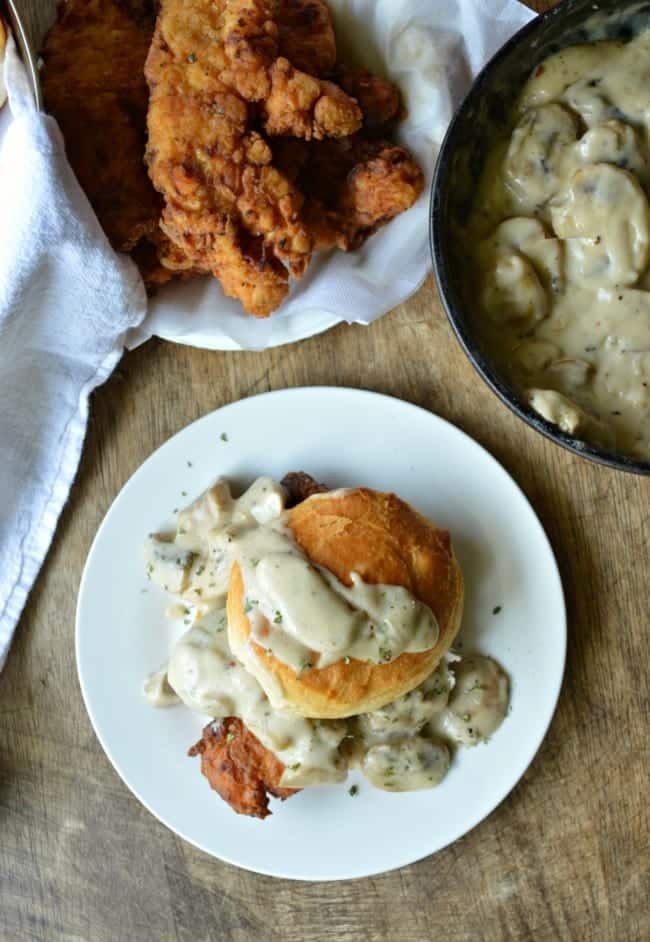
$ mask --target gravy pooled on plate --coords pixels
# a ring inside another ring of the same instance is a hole
[[[167,612],[186,629],[175,645],[166,668],[147,677],[143,693],[154,706],[168,706],[179,700],[196,713],[218,720],[236,716],[284,766],[280,786],[294,788],[344,780],[349,766],[358,765],[371,783],[386,790],[403,791],[434,787],[445,775],[451,761],[448,743],[471,745],[486,740],[504,718],[509,699],[508,677],[490,658],[474,656],[463,659],[449,653],[420,686],[376,711],[346,720],[314,720],[279,708],[248,667],[233,654],[228,639],[225,604],[231,566],[236,560],[244,571],[253,633],[262,629],[254,616],[258,611],[274,629],[263,637],[286,662],[300,665],[306,652],[328,663],[335,657],[385,663],[404,652],[428,646],[437,638],[438,626],[432,611],[400,587],[367,584],[357,577],[350,588],[342,585],[330,572],[309,562],[286,526],[284,488],[269,478],[259,478],[239,499],[233,499],[227,481],[220,479],[177,517],[176,535],[150,535],[144,548],[148,577],[177,599]],[[368,632],[367,620],[385,627]]]
[[[496,143],[488,156],[469,226],[472,260],[480,281],[478,322],[480,337],[498,367],[526,397],[533,409],[568,434],[643,459],[650,458],[650,211],[647,194],[650,183],[650,29],[629,42],[601,42],[565,48],[537,66],[517,102],[511,136]]]

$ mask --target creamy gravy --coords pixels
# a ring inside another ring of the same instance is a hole
[[[498,368],[512,379],[536,411],[571,435],[646,459],[650,457],[650,211],[647,195],[650,184],[650,29],[628,43],[604,42],[564,49],[539,65],[520,95],[510,139],[497,142],[489,153],[469,226],[472,259],[480,280],[480,333]]]
[[[357,717],[350,721],[351,739],[345,746],[351,765],[359,765],[365,776],[377,787],[391,791],[402,791],[428,788],[438,783],[445,775],[450,763],[450,745],[472,746],[487,740],[502,722],[509,704],[509,686],[507,676],[492,658],[476,655],[464,658],[449,654],[433,673],[419,687],[380,710]]]
[[[292,547],[300,553],[282,525],[285,495],[282,487],[269,479],[260,479],[236,501],[222,479],[178,516],[176,537],[149,536],[145,549],[147,575],[177,599],[167,610],[168,617],[181,622],[186,629],[174,647],[167,668],[148,676],[143,693],[154,706],[167,706],[180,700],[193,711],[217,720],[229,716],[237,716],[286,767],[280,784],[288,788],[344,780],[349,766],[357,766],[374,786],[395,792],[434,787],[445,775],[451,759],[450,744],[472,745],[489,736],[504,716],[508,702],[508,681],[494,661],[476,655],[465,660],[450,653],[419,687],[380,710],[344,721],[309,720],[278,710],[251,671],[232,654],[228,641],[225,604],[231,561],[237,558],[246,576],[252,568],[257,610],[283,614],[276,634],[256,634],[284,656],[292,656],[290,646],[312,614],[308,603],[292,599],[294,580],[311,588],[312,572],[292,571]],[[437,631],[437,626],[410,604],[411,600],[391,586],[367,586],[357,577],[350,589],[319,569],[316,591],[336,596],[324,604],[347,606],[341,622],[358,614],[353,608],[361,602],[365,617],[378,623],[382,614],[390,618],[385,633],[398,650],[403,644],[404,621],[412,618],[414,632]],[[336,650],[319,620],[309,636],[309,653],[330,656]],[[347,651],[379,653],[358,627],[368,623],[360,620],[347,629]],[[266,578],[265,567],[276,564],[275,554],[291,558],[286,581]],[[280,627],[289,634],[287,642],[281,637]],[[247,598],[251,593],[251,583],[246,581]],[[464,718],[471,718],[470,733]],[[251,532],[257,537],[247,545]]]
[[[296,543],[286,523],[283,488],[269,478],[260,478],[238,500],[233,499],[226,481],[219,481],[190,507],[179,514],[177,532],[172,541],[154,535],[148,539],[147,562],[151,579],[193,602],[204,604],[221,600],[227,591],[231,567],[235,560],[240,565],[245,587],[245,610],[251,626],[251,638],[297,672],[314,667],[323,668],[346,657],[374,663],[389,662],[405,652],[425,651],[435,645],[440,631],[433,611],[402,586],[368,585],[355,573],[350,573],[351,586],[344,585],[331,572],[311,562]]]

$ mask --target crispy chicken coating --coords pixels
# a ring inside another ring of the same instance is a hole
[[[281,0],[278,16],[279,40],[280,55],[290,61],[294,67],[317,76],[327,75],[334,67],[336,62],[336,42],[333,24],[329,9],[323,0]]]
[[[401,99],[399,91],[395,85],[388,80],[365,71],[351,69],[339,63],[332,73],[332,77],[343,89],[346,93],[356,99],[363,113],[364,127],[371,129],[377,128],[394,120],[398,117],[401,109]]]
[[[283,764],[251,733],[242,721],[234,717],[229,717],[220,722],[210,723],[204,727],[202,737],[188,752],[189,756],[201,755],[201,770],[212,788],[238,813],[263,819],[271,814],[269,807],[269,795],[285,800],[295,794],[299,789],[282,788],[279,784],[284,768]]]
[[[287,492],[287,508],[292,507],[315,494],[328,492],[329,488],[326,485],[318,483],[315,479],[305,472],[289,472],[283,478],[281,483]]]
[[[64,136],[68,159],[102,226],[114,248],[120,251],[133,251],[146,280],[163,280],[167,278],[159,263],[156,247],[159,220],[162,204],[147,175],[143,162],[148,94],[143,69],[153,31],[154,16],[153,3],[145,0],[68,0],[60,8],[58,20],[47,35],[42,53],[45,65],[42,82],[46,109],[57,119]]]
[[[397,215],[411,207],[422,193],[424,182],[422,171],[409,153],[402,148],[381,140],[370,140],[359,134],[342,141],[324,141],[308,146],[299,141],[287,141],[274,145],[275,161],[306,195],[307,199],[303,213],[316,249],[338,248],[346,251],[358,248],[367,238]]]
[[[266,317],[281,303],[288,290],[287,266],[296,277],[304,272],[311,255],[311,239],[301,219],[302,193],[271,163],[272,153],[265,139],[250,127],[250,105],[221,80],[218,64],[223,44],[222,28],[206,28],[216,22],[214,0],[192,0],[192,16],[184,0],[164,0],[145,69],[150,91],[147,162],[153,183],[166,200],[161,227],[192,268],[209,272],[219,279],[226,294],[238,298],[249,313]]]

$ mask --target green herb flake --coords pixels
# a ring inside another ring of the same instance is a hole
[[[187,465],[188,467],[192,467],[193,465],[193,463],[189,460],[187,460]]]
[[[392,653],[391,649],[385,646],[379,646],[379,656],[381,660],[387,662],[392,659]]]
[[[300,672],[303,672],[312,668],[312,664],[310,658],[303,658],[302,662],[301,660]]]
[[[502,606],[501,605],[497,605],[492,609],[492,614],[495,615],[499,614],[502,610]]]
[[[182,496],[186,497],[188,494],[188,492],[184,490],[181,491],[181,496]]]
[[[197,566],[196,575],[199,576],[204,572],[206,568],[204,564],[200,564],[198,568]]]
[[[222,432],[220,436],[221,441],[225,442],[229,441],[228,436],[225,432]]]
[[[301,763],[300,762],[296,762],[289,766],[288,767],[290,771],[296,771],[301,767]]]
[[[464,713],[462,716],[462,718],[463,722],[468,723],[470,720],[470,714],[468,713]]]
[[[348,793],[351,797],[355,797],[358,793],[359,790],[357,785],[353,785],[349,788]]]
[[[236,737],[237,736],[233,733],[228,733],[226,739],[228,743],[230,743],[234,741]]]
[[[343,659],[344,663],[347,665],[351,663],[351,659],[350,657],[346,655]]]
[[[260,561],[259,559],[252,559],[251,561],[251,565],[255,568],[257,567]]]
[[[275,615],[273,620],[275,625],[276,624],[281,624],[283,620],[283,616],[279,610],[276,610]]]
[[[178,529],[178,533],[182,535],[187,533],[186,529],[181,527],[181,528]]]
[[[252,609],[252,603],[247,599],[246,599],[244,607],[244,614],[248,614]]]

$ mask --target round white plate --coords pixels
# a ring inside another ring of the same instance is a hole
[[[128,787],[167,826],[203,850],[230,863],[265,874],[305,880],[360,878],[409,864],[444,847],[474,827],[504,799],[531,763],[551,721],[561,684],[565,659],[566,625],[563,592],[553,554],[543,530],[522,492],[495,460],[465,434],[436,416],[402,401],[367,392],[337,388],[309,388],[280,391],[246,399],[213,412],[177,434],[149,458],[124,487],[103,521],[89,554],[80,589],[76,634],[78,671],[86,707],[103,748]],[[198,760],[185,757],[187,749],[200,737],[203,719],[182,706],[152,709],[140,693],[145,676],[165,663],[174,638],[163,612],[169,601],[145,577],[142,546],[146,534],[173,526],[172,512],[198,495],[220,474],[244,485],[262,473],[280,478],[288,470],[305,470],[333,487],[360,485],[395,491],[438,524],[449,529],[466,578],[466,608],[461,636],[463,649],[491,654],[509,671],[512,688],[511,712],[487,745],[457,751],[447,778],[434,790],[399,794],[378,791],[355,772],[344,785],[308,788],[285,803],[273,802],[273,815],[264,821],[237,816],[210,788],[200,772]],[[358,795],[349,796],[350,784],[358,784]]]

